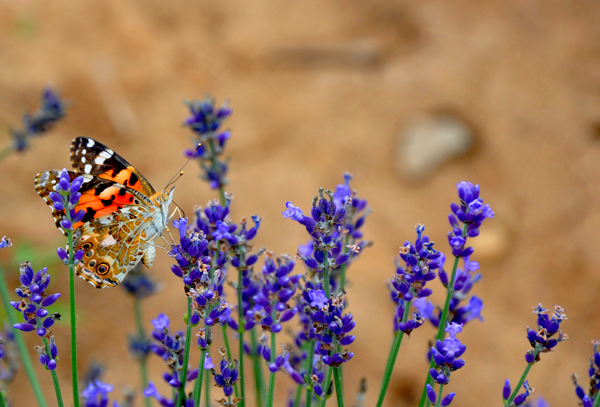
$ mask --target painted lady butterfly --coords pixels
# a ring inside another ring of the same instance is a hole
[[[150,267],[155,259],[155,248],[151,241],[162,234],[170,217],[168,211],[173,198],[174,187],[157,193],[147,180],[132,166],[124,159],[113,151],[95,140],[80,137],[73,140],[71,147],[71,161],[74,171],[69,173],[72,180],[81,174],[84,180],[80,191],[82,195],[75,211],[83,210],[86,214],[81,221],[74,224],[74,242],[75,250],[84,250],[83,260],[77,266],[76,274],[87,280],[97,288],[112,287],[121,282],[130,270],[140,262]],[[65,217],[65,210],[58,211],[53,208],[49,194],[55,189],[60,177],[60,171],[52,170],[37,174],[35,181],[35,189],[52,209],[57,227],[66,235],[66,231],[61,227],[60,222]]]

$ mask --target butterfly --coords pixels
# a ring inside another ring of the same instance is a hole
[[[80,175],[84,178],[80,191],[81,197],[74,211],[83,210],[85,214],[80,222],[74,223],[74,251],[83,250],[84,254],[82,260],[76,267],[76,274],[88,281],[97,288],[114,287],[124,279],[128,272],[140,262],[150,268],[155,258],[155,248],[152,242],[156,237],[161,236],[170,218],[168,213],[173,197],[174,187],[157,193],[150,183],[135,168],[119,155],[101,143],[89,138],[80,137],[72,140],[70,156],[74,171],[69,171],[71,181]],[[59,223],[66,215],[64,210],[56,210],[49,196],[50,192],[54,191],[60,179],[60,171],[52,170],[36,174],[35,187],[37,192],[51,208],[57,226],[66,236],[66,231]]]

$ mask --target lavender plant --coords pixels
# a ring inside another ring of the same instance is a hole
[[[288,375],[291,388],[289,405],[296,407],[325,406],[335,391],[337,407],[344,407],[344,368],[354,355],[351,346],[358,339],[353,334],[357,322],[348,310],[347,292],[348,268],[371,243],[364,239],[362,230],[371,209],[350,185],[353,176],[344,173],[343,182],[333,191],[320,187],[307,214],[288,201],[282,215],[302,225],[308,234],[308,242],[299,246],[295,256],[277,255],[266,248],[253,248],[262,220],[257,214],[235,222],[230,215],[233,203],[232,195],[225,191],[230,162],[223,157],[231,132],[220,129],[224,121],[233,113],[226,103],[217,108],[215,100],[207,96],[204,100],[187,102],[190,115],[183,123],[193,131],[194,148],[183,153],[199,162],[201,177],[219,197],[196,209],[194,219],[180,218],[172,222],[180,237],[168,247],[172,274],[183,286],[180,302],[187,307],[180,319],[161,314],[151,320],[152,331],[146,329],[142,300],[161,291],[159,283],[140,270],[132,271],[121,285],[134,302],[136,332],[129,337],[129,351],[140,364],[141,390],[145,406],[182,407],[210,406],[210,387],[220,388],[217,403],[227,407],[251,405],[246,387],[253,382],[256,406],[275,406],[275,386],[284,383],[276,376]],[[448,258],[455,257],[451,270],[445,270],[447,255],[434,246],[423,225],[416,226],[416,239],[402,244],[389,286],[395,309],[390,326],[393,338],[376,406],[383,405],[404,335],[410,335],[428,320],[438,331],[426,355],[431,364],[427,371],[420,405],[448,406],[461,395],[447,391],[453,373],[465,366],[463,355],[468,347],[456,336],[473,320],[482,320],[483,301],[471,292],[482,277],[469,240],[477,237],[484,221],[495,216],[489,205],[483,203],[478,185],[463,181],[457,185],[459,202],[451,204]],[[58,406],[64,405],[56,371],[58,348],[50,328],[60,315],[47,310],[61,295],[47,292],[51,277],[46,268],[35,273],[27,262],[20,269],[20,284],[15,293],[22,299],[10,303],[24,318],[18,323],[8,311],[13,334],[40,406],[47,406],[28,359],[21,332],[36,331],[44,346],[36,345],[40,362],[52,374]],[[67,238],[66,248],[58,248],[59,258],[69,266],[71,347],[73,406],[106,407],[114,385],[101,382],[97,374],[89,378],[81,394],[78,387],[74,267],[84,254],[73,250],[73,228],[85,215],[75,210],[84,178],[73,176],[63,169],[50,197],[54,210],[65,214],[57,219]],[[527,337],[532,347],[526,354],[526,368],[514,390],[507,379],[502,390],[504,407],[532,405],[533,389],[525,379],[531,367],[566,338],[559,326],[567,317],[558,305],[552,312],[536,306],[538,330],[527,328]],[[40,111],[24,118],[24,131],[13,131],[16,151],[24,150],[29,139],[46,131],[64,116],[64,105],[52,90],[46,89]],[[584,407],[600,405],[600,346],[596,341],[589,371],[591,383],[587,393],[573,377],[576,393]],[[163,386],[148,377],[147,363],[152,354],[164,363]],[[445,291],[445,304],[435,305],[429,301],[437,278]],[[10,297],[0,269],[0,292],[6,308]],[[190,366],[191,352],[199,352],[198,366]],[[225,344],[215,352],[212,346],[216,335]],[[0,344],[0,368],[5,357],[4,344]],[[0,407],[6,405],[5,392],[0,390]],[[10,247],[10,239],[2,238],[0,248]],[[358,398],[363,401],[366,385],[362,383]],[[179,320],[184,321],[184,330],[175,328]],[[131,396],[120,407],[132,406]],[[170,393],[158,389],[166,385]],[[540,399],[538,407],[548,403]],[[7,378],[2,369],[0,379]]]
[[[0,162],[13,152],[21,152],[25,151],[29,148],[30,140],[47,132],[60,120],[65,117],[65,105],[56,92],[50,87],[46,87],[42,93],[40,108],[33,114],[24,114],[22,118],[22,128],[18,129],[9,130],[13,140],[13,144],[0,151]]]

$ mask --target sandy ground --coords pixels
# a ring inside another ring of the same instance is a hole
[[[229,190],[235,194],[233,219],[256,214],[265,218],[256,244],[281,253],[292,253],[307,239],[302,227],[280,216],[287,199],[307,210],[318,187],[335,188],[345,170],[354,173],[353,185],[374,209],[364,230],[375,243],[351,269],[348,296],[357,324],[354,357],[345,370],[349,405],[362,377],[368,378],[367,405],[374,405],[391,337],[392,306],[384,282],[394,273],[393,259],[403,241],[414,238],[414,225],[422,222],[439,249],[446,250],[448,204],[456,199],[455,184],[463,179],[481,184],[483,197],[497,212],[474,244],[484,280],[474,290],[485,301],[484,323],[472,322],[460,337],[467,347],[465,368],[453,375],[447,391],[456,391],[455,406],[501,405],[501,387],[508,376],[515,384],[524,367],[525,325],[536,325],[531,306],[560,304],[570,317],[563,327],[571,338],[532,369],[529,382],[555,407],[577,403],[569,376],[577,371],[585,385],[592,340],[599,338],[598,297],[600,286],[600,35],[600,7],[596,2],[490,1],[400,1],[206,2],[165,2],[148,0],[89,2],[0,2],[0,128],[18,127],[21,114],[36,108],[41,87],[53,84],[69,102],[68,118],[46,137],[36,140],[31,150],[0,162],[0,235],[12,236],[16,248],[31,245],[43,249],[28,250],[36,268],[52,264],[56,290],[66,293],[66,271],[48,259],[62,241],[42,200],[34,193],[33,178],[41,170],[68,167],[69,140],[81,135],[101,140],[133,163],[158,188],[165,185],[182,164],[182,150],[189,146],[189,132],[180,125],[188,113],[182,101],[212,95],[229,101],[235,113],[228,123],[233,132],[228,151],[232,159]],[[114,384],[119,397],[123,385],[137,386],[137,367],[127,354],[126,335],[133,331],[131,301],[118,289],[97,290],[77,280],[81,371],[94,359],[106,364],[105,380]],[[470,125],[474,139],[473,149],[418,180],[408,180],[396,170],[403,129],[421,115],[450,111]],[[425,354],[433,329],[426,325],[403,344],[386,406],[416,406],[426,371]],[[186,302],[179,282],[169,273],[170,259],[160,252],[152,273],[163,282],[164,292],[146,302],[147,320],[164,311],[180,326]],[[177,184],[176,201],[186,212],[216,196],[189,171]],[[68,328],[65,320],[54,328],[61,357],[58,370],[65,396],[69,394]],[[34,405],[23,371],[8,392],[16,407]],[[14,249],[0,253],[3,264],[13,272]],[[277,406],[284,403],[288,378],[280,377]],[[163,367],[156,358],[151,361],[151,375],[159,382]],[[47,395],[52,400],[51,379],[37,366]]]

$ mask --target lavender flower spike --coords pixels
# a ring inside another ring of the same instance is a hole
[[[38,352],[40,363],[50,370],[54,370],[56,366],[57,348],[55,344],[53,335],[49,328],[54,324],[55,320],[60,319],[61,315],[56,313],[52,314],[46,308],[50,306],[60,297],[60,293],[52,294],[48,294],[46,290],[50,282],[50,276],[45,268],[41,269],[35,274],[28,261],[21,264],[20,271],[20,279],[21,285],[15,291],[22,301],[11,301],[11,306],[22,313],[25,322],[15,324],[13,327],[24,332],[35,331],[40,336],[49,340],[49,344],[48,348],[36,345],[36,349]]]
[[[13,150],[20,152],[27,150],[29,146],[29,139],[43,134],[50,130],[56,123],[65,116],[65,105],[56,92],[51,87],[46,87],[42,94],[41,105],[33,115],[25,114],[22,120],[23,124],[23,128],[18,130],[11,130],[10,132],[13,139]]]
[[[451,206],[452,214],[449,215],[449,221],[453,229],[448,235],[449,242],[454,256],[459,257],[465,257],[470,256],[473,252],[473,247],[465,247],[466,243],[468,237],[472,238],[478,236],[480,232],[479,229],[486,218],[493,218],[495,215],[489,205],[483,205],[483,199],[479,197],[480,190],[479,185],[474,185],[469,182],[461,181],[457,186],[460,200],[460,204],[452,203]]]
[[[589,383],[589,387],[587,393],[578,383],[578,378],[576,374],[572,374],[572,379],[576,389],[576,395],[581,400],[583,407],[592,407],[592,400],[596,397],[598,397],[598,390],[600,387],[600,341],[596,340],[592,341],[593,347],[593,354],[589,361],[589,366],[588,373],[590,378]]]

